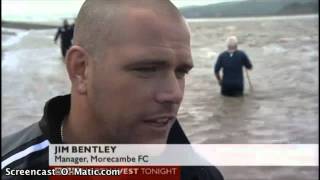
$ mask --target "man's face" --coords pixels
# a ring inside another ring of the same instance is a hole
[[[89,104],[93,109],[94,120],[98,127],[97,133],[104,134],[109,141],[112,141],[107,143],[166,143],[169,132],[174,122],[183,97],[185,85],[185,75],[193,66],[191,55],[189,32],[185,24],[177,19],[173,20],[168,18],[158,17],[154,13],[141,11],[131,11],[128,17],[121,21],[117,26],[117,35],[110,41],[108,46],[105,51],[105,55],[102,59],[98,59],[89,69],[89,87],[88,94]]]
[[[227,45],[228,49],[228,50],[233,51],[235,51],[237,48],[237,44],[235,43],[231,43]]]

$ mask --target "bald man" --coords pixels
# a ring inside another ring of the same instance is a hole
[[[216,78],[217,78],[218,82],[221,87],[221,94],[225,96],[238,97],[243,95],[244,86],[243,73],[243,67],[252,70],[252,64],[248,57],[244,51],[238,50],[238,40],[236,36],[228,37],[226,42],[227,46],[227,50],[223,52],[219,55],[214,68]],[[221,69],[223,69],[223,76],[221,79],[220,72]]]
[[[183,97],[185,85],[185,76],[193,66],[190,44],[190,34],[188,26],[176,7],[167,0],[87,0],[80,9],[75,26],[73,46],[68,50],[66,57],[66,63],[68,74],[72,84],[70,95],[56,97],[48,101],[44,109],[44,114],[41,121],[5,139],[2,148],[3,170],[7,168],[21,168],[19,169],[48,167],[48,144],[74,143],[89,144],[126,144],[188,144],[189,142],[177,120],[177,113]],[[182,169],[181,179],[221,180],[222,176],[216,168],[198,167],[187,167]],[[40,147],[26,155],[17,157],[16,154],[30,147]]]

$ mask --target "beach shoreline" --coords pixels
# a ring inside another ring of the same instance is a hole
[[[213,21],[211,22],[219,21],[223,22],[234,21],[250,21],[271,20],[278,20],[289,19],[310,18],[316,18],[320,15],[316,14],[303,14],[299,15],[288,15],[268,16],[261,16],[249,17],[251,16],[245,17],[224,17],[204,18],[187,18],[186,21],[189,22],[207,22]],[[23,29],[27,30],[34,29],[48,29],[57,28],[61,25],[60,24],[56,22],[44,22],[18,21],[6,20],[2,20],[2,27],[5,28]]]
[[[2,21],[2,28],[9,28],[18,29],[29,30],[33,29],[35,30],[48,29],[52,29],[57,28],[60,26],[58,25],[47,23],[41,23],[27,22],[9,21]]]

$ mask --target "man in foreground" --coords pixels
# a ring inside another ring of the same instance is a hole
[[[80,9],[75,26],[74,43],[67,53],[66,60],[67,71],[72,84],[71,95],[55,97],[46,104],[43,117],[41,121],[5,139],[2,145],[2,170],[7,167],[24,169],[29,168],[42,168],[48,165],[48,143],[115,144],[151,144],[188,144],[189,142],[179,124],[176,118],[179,107],[183,98],[185,82],[184,77],[193,66],[190,45],[190,33],[187,25],[177,9],[168,0],[107,0],[87,0]],[[188,167],[182,169],[182,179],[218,180],[223,179],[219,171],[213,167]],[[33,151],[23,157],[15,155],[28,147],[38,147]]]
[[[237,46],[238,42],[237,37],[233,36],[227,38],[227,44],[228,50],[220,54],[214,68],[216,78],[217,78],[218,82],[221,87],[221,94],[227,96],[235,96],[233,97],[242,96],[243,94],[244,85],[243,74],[243,66],[248,69],[252,69],[252,65],[247,55],[242,51],[237,49]],[[223,70],[223,78],[220,77],[220,73],[221,67]]]

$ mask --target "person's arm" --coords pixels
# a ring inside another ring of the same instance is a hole
[[[245,55],[247,54],[243,52],[243,57],[244,55],[243,61],[244,59],[244,66],[247,68],[245,69],[252,70],[253,67],[251,62],[247,55]]]
[[[58,30],[55,36],[54,41],[56,44],[58,37],[59,39],[59,37],[61,33],[60,28],[58,28]]]
[[[220,72],[221,67],[222,69],[222,58],[220,54],[217,61],[218,62],[216,62],[214,70],[215,76],[219,84],[220,86],[222,81],[219,71]]]
[[[221,78],[219,72],[216,72],[215,75],[217,80],[219,84],[220,86],[221,84]]]

